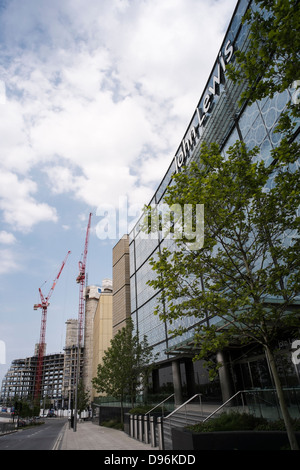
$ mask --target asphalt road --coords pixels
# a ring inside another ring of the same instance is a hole
[[[26,429],[20,429],[16,432],[6,435],[0,436],[0,450],[52,450],[59,435],[63,427],[66,423],[66,419],[54,418],[45,418],[45,424],[43,424]]]

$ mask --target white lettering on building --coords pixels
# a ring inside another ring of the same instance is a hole
[[[224,51],[219,53],[216,69],[216,73],[212,79],[212,84],[208,87],[203,99],[200,104],[196,109],[195,114],[196,123],[192,124],[182,141],[179,149],[174,158],[176,171],[185,164],[189,154],[198,141],[201,135],[201,130],[200,128],[204,126],[208,117],[208,114],[211,109],[215,96],[220,94],[220,85],[224,79],[224,77],[226,66],[231,60],[233,53],[233,46],[229,39],[224,47]]]

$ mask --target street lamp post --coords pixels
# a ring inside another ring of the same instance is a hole
[[[75,390],[74,417],[73,431],[76,432],[77,430],[77,419],[78,399],[78,382],[80,367],[80,344],[78,339],[77,354],[77,360],[76,371]]]

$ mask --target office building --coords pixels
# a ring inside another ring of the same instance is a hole
[[[97,376],[98,365],[102,363],[105,352],[110,346],[113,334],[112,333],[112,322],[113,296],[112,281],[107,279],[102,282],[101,292],[93,321],[93,349],[92,372],[92,378]],[[98,395],[98,394],[93,387],[91,397],[93,402],[94,397]]]
[[[79,365],[78,361],[78,319],[70,319],[66,321],[66,335],[64,353],[45,354],[43,361],[43,370],[40,403],[42,407],[46,399],[48,405],[56,409],[74,409],[75,398],[76,378],[78,372],[78,382],[82,379],[85,391],[89,393],[91,400],[94,395],[92,380],[97,372],[97,364],[101,363],[104,352],[109,347],[112,336],[112,280],[104,279],[101,286],[87,286],[84,291],[85,301],[85,310],[83,342],[83,347],[79,347]],[[1,393],[1,404],[11,404],[17,399],[25,399],[29,401],[34,399],[35,380],[37,367],[38,345],[36,345],[34,355],[24,359],[15,359],[12,363],[2,382]]]
[[[64,399],[63,408],[72,409],[74,406],[75,392],[77,369],[78,343],[78,319],[70,319],[66,321],[66,338],[64,350],[64,368],[63,381],[62,394]],[[79,375],[81,375],[83,363],[83,351],[80,347],[80,352]]]
[[[12,405],[16,399],[20,400],[24,399],[29,401],[33,399],[34,395],[35,378],[37,365],[37,355],[23,359],[13,360],[10,368],[6,374],[2,382],[1,393],[1,400],[3,404]],[[64,353],[55,353],[53,354],[45,354],[43,362],[43,371],[41,401],[47,400],[48,404],[57,409],[62,407],[63,399],[62,389],[63,385],[64,365]]]
[[[85,305],[84,333],[83,356],[82,378],[84,389],[89,393],[91,397],[95,395],[92,385],[92,380],[97,369],[97,365],[101,360],[104,351],[104,347],[108,346],[112,337],[112,281],[108,279],[104,279],[101,287],[93,285],[86,287],[84,291]]]
[[[189,397],[196,391],[213,400],[221,402],[232,396],[235,391],[246,389],[273,387],[269,366],[263,351],[256,348],[247,348],[220,353],[216,358],[228,366],[221,369],[218,377],[211,383],[206,369],[200,361],[193,362],[192,358],[195,354],[193,347],[194,329],[200,320],[194,317],[184,317],[176,322],[188,330],[180,337],[175,337],[169,334],[169,324],[153,314],[157,301],[156,292],[146,284],[153,279],[155,274],[150,265],[149,260],[170,245],[173,241],[152,237],[147,239],[138,222],[129,235],[131,317],[141,338],[146,335],[155,352],[159,354],[158,367],[153,373],[151,385],[153,393],[171,393],[175,390],[177,402]],[[247,48],[249,29],[240,22],[251,1],[247,0],[239,0],[237,4],[205,88],[193,113],[190,122],[167,171],[151,200],[144,202],[154,206],[162,203],[166,189],[171,183],[171,176],[182,169],[193,160],[197,161],[202,142],[211,143],[216,142],[224,153],[238,140],[244,141],[249,149],[259,147],[261,159],[271,163],[271,150],[277,147],[280,136],[274,130],[279,118],[292,96],[288,90],[271,98],[246,106],[240,107],[238,103],[245,84],[235,84],[225,77],[226,66],[234,59],[234,51]],[[284,386],[299,386],[299,369],[292,363],[288,340],[278,356],[278,369]]]
[[[124,235],[115,246],[113,249],[113,290],[114,288],[113,297],[113,337],[117,332],[117,331],[126,326],[126,319],[130,318],[130,277],[129,254],[129,239],[128,235]]]

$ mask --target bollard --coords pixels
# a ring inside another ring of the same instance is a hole
[[[163,419],[162,417],[158,417],[157,420],[158,434],[158,438],[159,450],[164,450],[164,442],[163,425]]]
[[[136,415],[134,415],[134,438],[137,439],[138,437],[138,416]]]
[[[149,444],[149,415],[144,415],[144,439],[146,444]]]
[[[134,419],[133,415],[130,415],[130,437],[132,437],[133,439],[134,435]]]
[[[139,436],[138,436],[140,441],[143,441],[143,420],[142,422],[143,417],[144,416],[140,415],[138,417],[138,422]]]
[[[150,416],[150,433],[151,443],[151,447],[156,447],[156,439],[155,418],[154,416]]]

